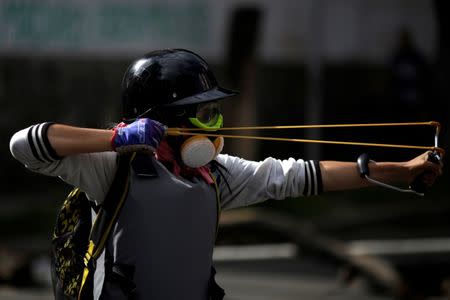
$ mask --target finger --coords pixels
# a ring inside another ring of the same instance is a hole
[[[441,176],[442,174],[442,167],[440,166],[435,166],[437,167],[433,168],[433,173],[437,175],[437,176]]]
[[[434,150],[437,151],[442,160],[445,156],[445,152],[444,149],[438,148],[436,149]]]
[[[167,131],[168,127],[164,125],[162,125],[160,129],[160,132],[161,136],[165,136],[167,133]]]
[[[435,174],[431,173],[425,173],[424,176],[424,180],[431,181],[435,180],[438,177]]]
[[[439,164],[434,163],[429,161],[428,161],[424,163],[423,168],[423,169],[427,171],[431,171],[439,173],[439,170],[443,169],[441,168],[443,167]]]
[[[425,172],[422,178],[422,182],[428,186],[432,185],[435,181],[437,177],[437,175],[433,173],[429,172],[426,173]]]
[[[425,172],[431,174],[432,174],[436,177],[441,176],[442,174],[442,169],[440,168],[433,168],[429,169]]]

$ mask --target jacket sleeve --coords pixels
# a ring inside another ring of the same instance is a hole
[[[57,176],[70,185],[78,187],[87,194],[88,198],[98,204],[102,202],[114,177],[117,166],[116,164],[117,152],[111,152],[88,153],[63,157],[58,156],[56,152],[52,147],[47,136],[47,130],[53,123],[41,123],[29,127],[19,131],[13,135],[10,141],[10,150],[14,158],[21,162],[25,167],[34,172],[50,176]]]
[[[293,197],[317,195],[322,192],[322,181],[320,169],[318,161],[312,161],[296,160],[292,158],[285,160],[280,160],[269,157],[263,161],[258,162],[245,160],[240,158],[227,155],[219,155],[216,160],[227,170],[222,172],[224,177],[219,183],[221,194],[222,208],[227,209],[251,205],[270,199],[282,200],[289,197]]]

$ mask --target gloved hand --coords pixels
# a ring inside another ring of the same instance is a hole
[[[111,140],[111,143],[114,151],[122,153],[124,152],[145,151],[155,151],[168,128],[164,125],[154,120],[146,118],[141,118],[130,124],[120,123],[114,129],[114,134]]]

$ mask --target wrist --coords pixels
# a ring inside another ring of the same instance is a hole
[[[125,127],[127,127],[127,123],[122,122],[118,124],[111,130],[110,131],[110,142],[111,150],[116,151],[117,153],[118,148],[125,146],[127,142],[128,135],[123,132]]]
[[[111,130],[110,144],[111,148],[112,151],[116,151],[115,140],[115,139],[117,135],[117,128],[115,128]]]

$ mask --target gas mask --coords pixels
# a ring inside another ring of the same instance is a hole
[[[192,136],[183,142],[180,149],[181,153],[181,159],[185,165],[192,168],[196,168],[204,166],[216,158],[218,154],[222,151],[224,145],[224,141],[223,137],[216,137],[214,140],[204,136]],[[190,123],[194,126],[203,129],[213,130],[221,128],[223,125],[223,117],[217,102],[208,102],[206,103],[202,103],[198,105],[195,117],[189,118]]]

